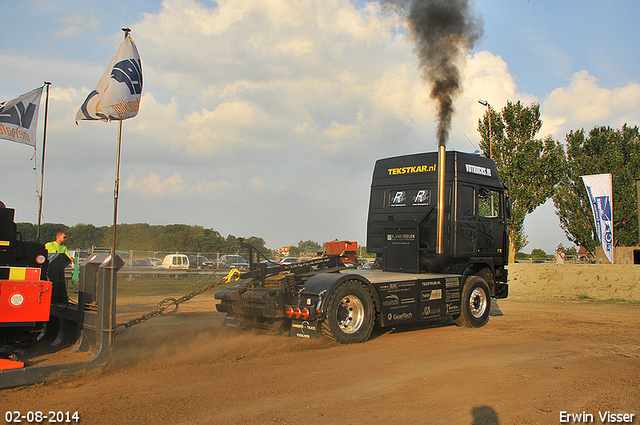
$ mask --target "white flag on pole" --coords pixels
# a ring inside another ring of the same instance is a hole
[[[80,120],[101,120],[105,121],[116,120],[123,120],[137,116],[143,86],[141,60],[137,48],[131,36],[127,35],[96,87],[88,96],[80,108],[76,116],[76,123]]]
[[[613,265],[613,210],[612,187],[612,174],[599,174],[595,175],[582,176],[589,198],[594,218],[596,230],[599,239],[604,252],[608,259]]]
[[[28,145],[35,148],[36,142],[36,133],[39,108],[43,86],[33,90],[12,100],[0,103],[0,138]]]

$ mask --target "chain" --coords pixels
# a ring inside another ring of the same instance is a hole
[[[222,284],[236,281],[239,279],[240,273],[238,269],[232,269],[227,276],[212,284],[201,288],[183,296],[177,299],[173,298],[166,298],[159,303],[154,311],[146,314],[122,324],[117,324],[115,328],[115,335],[121,335],[125,333],[133,326],[144,322],[158,315],[165,316],[171,315],[178,311],[179,305]],[[166,310],[171,308],[171,310],[167,311]]]

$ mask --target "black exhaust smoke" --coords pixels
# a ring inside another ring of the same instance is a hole
[[[462,91],[460,66],[464,64],[467,54],[483,33],[482,21],[474,15],[469,6],[469,0],[390,0],[388,2],[397,4],[406,11],[410,29],[416,41],[416,48],[423,79],[428,82],[431,89],[429,97],[437,103],[438,173],[437,221],[437,239],[436,254],[444,254],[444,228],[445,206],[444,198],[445,160],[445,148],[449,135],[453,115],[455,111],[454,100]]]
[[[416,41],[416,50],[424,80],[428,82],[431,89],[430,96],[437,104],[437,135],[439,145],[446,145],[448,138],[454,109],[454,100],[462,91],[460,66],[464,64],[467,54],[484,32],[481,19],[474,15],[467,0],[399,0],[394,2],[405,9],[410,29]]]

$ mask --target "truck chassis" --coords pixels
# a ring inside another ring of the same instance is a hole
[[[320,333],[332,340],[341,343],[358,343],[368,340],[375,325],[386,327],[431,320],[449,316],[459,325],[474,327],[484,326],[489,318],[492,294],[486,279],[479,275],[466,275],[463,283],[462,275],[428,273],[414,274],[382,271],[378,270],[346,271],[339,256],[330,256],[319,259],[302,262],[292,266],[278,266],[268,270],[263,264],[257,269],[240,275],[240,282],[234,287],[218,291],[214,297],[220,301],[216,306],[218,311],[228,314],[223,325],[244,328],[253,328],[271,332],[288,330],[292,336],[303,338],[314,338]]]

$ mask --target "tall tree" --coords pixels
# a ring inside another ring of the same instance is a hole
[[[510,245],[509,260],[514,261],[516,253],[523,248],[527,241],[523,226],[526,215],[532,212],[552,195],[555,185],[561,180],[564,154],[563,147],[549,135],[541,139],[535,138],[543,123],[540,117],[540,105],[536,102],[527,107],[519,101],[515,103],[509,101],[500,113],[490,107],[478,124],[478,130],[482,138],[480,146],[486,156],[491,156],[496,161],[501,181],[509,187],[512,206],[512,216],[508,223],[510,234]]]
[[[620,131],[602,126],[593,128],[586,138],[584,130],[572,131],[566,136],[567,151],[566,156],[566,175],[553,196],[556,212],[560,219],[561,226],[565,231],[567,238],[576,244],[585,248],[593,254],[598,243],[594,221],[585,186],[581,178],[583,175],[612,173],[613,183],[613,204],[614,246],[630,246],[638,244],[638,224],[635,179],[640,177],[640,134],[637,126],[631,127],[625,125]]]
[[[270,253],[270,250],[265,246],[266,242],[263,238],[253,236],[250,237],[245,240],[249,244],[254,248],[260,252],[265,255]]]
[[[300,240],[298,244],[298,248],[300,252],[312,252],[310,251],[316,252],[321,251],[323,250],[323,246],[316,242],[311,240],[304,241]]]

